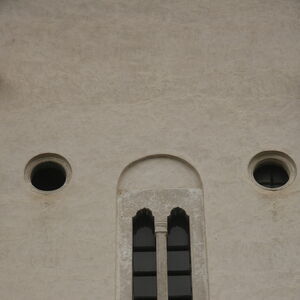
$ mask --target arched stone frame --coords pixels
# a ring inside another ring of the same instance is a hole
[[[132,219],[140,209],[146,208],[151,211],[155,219],[155,230],[157,234],[161,233],[166,234],[167,230],[167,219],[172,209],[178,207],[183,209],[189,217],[190,223],[190,235],[191,251],[193,298],[195,300],[209,300],[207,262],[205,228],[205,222],[202,184],[199,176],[195,169],[188,163],[180,158],[168,155],[155,155],[137,161],[131,164],[123,171],[118,184],[118,194],[117,198],[118,206],[118,230],[117,247],[118,251],[117,260],[117,295],[116,300],[132,300]],[[164,287],[165,291],[167,288],[167,274],[160,274],[160,268],[166,268],[166,247],[164,254],[161,245],[157,244],[157,251],[160,251],[160,257],[164,257],[161,261],[157,261],[157,273],[158,279]],[[167,299],[165,294],[160,290],[158,285],[158,300],[163,300]]]

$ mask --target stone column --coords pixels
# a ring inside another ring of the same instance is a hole
[[[155,222],[156,245],[156,257],[157,263],[156,261],[157,269],[157,300],[168,300],[168,285],[167,262],[167,222]]]

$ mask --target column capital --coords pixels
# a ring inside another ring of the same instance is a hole
[[[167,222],[163,221],[157,221],[159,222],[155,222],[155,233],[159,233],[159,232],[163,233],[167,233]]]

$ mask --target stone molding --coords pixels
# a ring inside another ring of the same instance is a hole
[[[117,247],[118,251],[117,266],[117,295],[116,300],[132,300],[132,219],[140,209],[147,208],[151,211],[155,219],[155,229],[156,233],[163,233],[166,237],[167,229],[167,219],[170,214],[172,209],[179,207],[185,210],[190,219],[190,229],[191,251],[193,299],[209,300],[207,260],[203,198],[203,193],[201,189],[195,188],[190,189],[168,189],[125,192],[120,192],[118,196],[118,241]],[[165,283],[165,290],[167,290],[167,280]],[[163,298],[157,300],[165,300]]]

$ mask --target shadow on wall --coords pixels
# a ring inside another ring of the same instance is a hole
[[[145,190],[149,190],[153,189],[157,190],[162,189],[185,188],[198,188],[202,189],[202,183],[199,175],[195,168],[186,161],[178,157],[164,154],[148,156],[133,162],[126,167],[121,174],[118,184],[118,192],[126,191]]]

